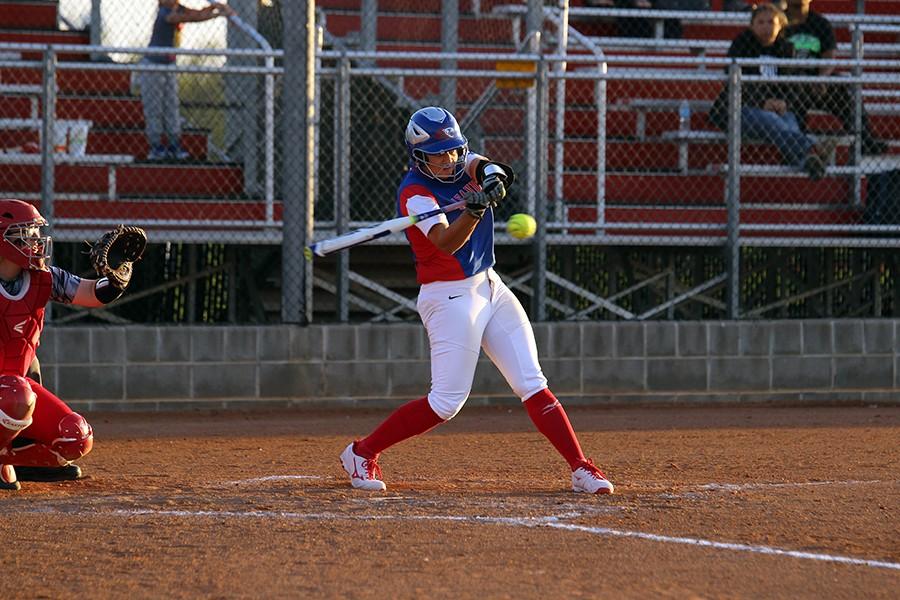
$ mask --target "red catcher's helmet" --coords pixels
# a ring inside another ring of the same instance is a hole
[[[47,262],[52,254],[52,240],[47,233],[48,223],[31,204],[16,199],[1,199],[0,204],[0,232],[2,232],[2,241],[0,241],[0,255],[25,269],[35,269],[44,270],[48,268]]]

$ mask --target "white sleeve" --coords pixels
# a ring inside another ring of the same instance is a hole
[[[433,210],[439,209],[440,207],[434,198],[429,196],[415,195],[409,198],[406,203],[407,211],[409,215],[420,214]],[[443,214],[440,214],[424,220],[415,224],[427,237],[429,230],[439,222],[449,225],[447,217]]]

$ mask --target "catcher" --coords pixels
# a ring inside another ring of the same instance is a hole
[[[84,418],[36,381],[27,376],[40,341],[46,303],[53,301],[87,307],[98,307],[109,303],[121,296],[130,280],[133,262],[140,258],[146,244],[146,236],[141,228],[121,227],[104,235],[91,249],[91,261],[101,278],[84,279],[57,267],[49,265],[52,243],[46,232],[47,222],[32,205],[19,200],[3,199],[0,204],[0,341],[4,350],[0,359],[0,490],[18,490],[19,480],[54,481],[78,479],[81,475],[80,467],[71,463],[90,452],[93,444],[92,428]]]

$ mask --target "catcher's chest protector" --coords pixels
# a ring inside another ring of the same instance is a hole
[[[25,280],[19,293],[13,297],[0,285],[0,341],[3,347],[2,364],[0,368],[3,374],[25,375],[35,355],[44,323],[45,307],[51,295],[52,275],[49,271],[30,270],[23,273]]]

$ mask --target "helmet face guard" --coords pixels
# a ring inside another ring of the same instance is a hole
[[[3,235],[4,244],[12,247],[22,258],[17,261],[15,255],[6,257],[24,268],[31,269],[44,269],[52,254],[52,240],[47,230],[49,225],[45,219],[41,218],[25,222],[9,225]]]
[[[428,107],[416,111],[412,116],[407,126],[405,136],[408,153],[413,164],[425,175],[440,181],[451,182],[456,181],[463,176],[468,152],[468,141],[461,133],[458,123],[451,113],[440,107]],[[457,149],[457,157],[455,161],[448,161],[442,164],[429,163],[429,156],[441,155]],[[449,173],[438,175],[435,170]]]
[[[47,270],[47,263],[52,253],[52,241],[47,231],[49,224],[31,204],[16,199],[0,199],[0,231],[2,235],[0,242],[0,256],[25,269]]]

